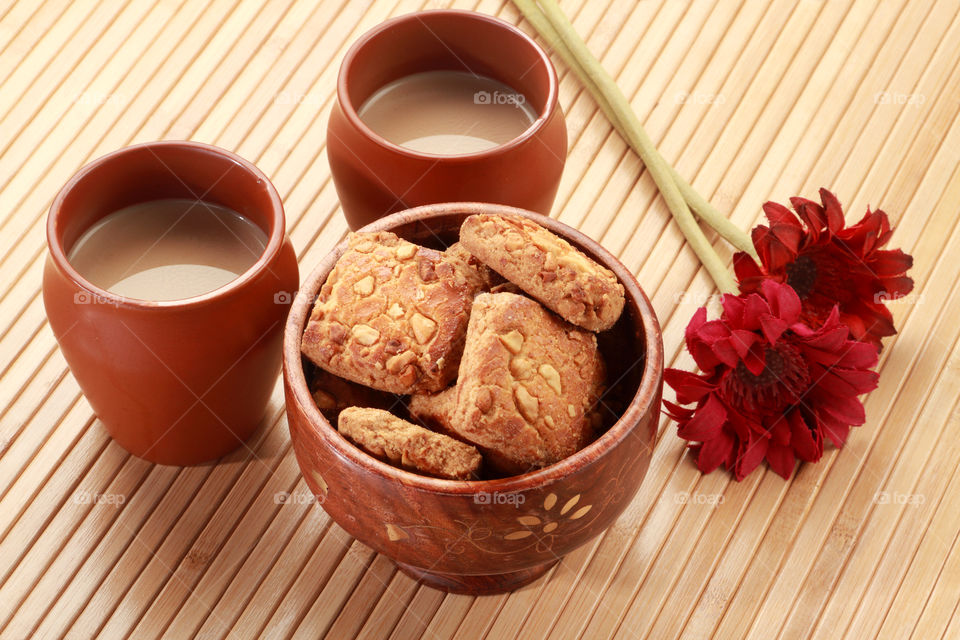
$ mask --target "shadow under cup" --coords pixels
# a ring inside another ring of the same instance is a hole
[[[47,225],[48,256],[43,275],[43,299],[49,322],[66,360],[84,394],[112,437],[129,452],[154,463],[183,465],[213,460],[238,447],[258,426],[279,373],[283,324],[299,278],[295,253],[286,233],[281,200],[266,176],[248,162],[225,150],[195,142],[165,141],[132,146],[109,154],[84,167],[65,185],[52,204]],[[81,234],[106,215],[133,204],[164,198],[198,199],[233,209],[260,227],[268,238],[266,248],[255,264],[227,285],[205,294],[180,300],[150,301],[125,298],[90,284],[71,266],[66,257]]]
[[[555,198],[566,157],[567,135],[563,114],[557,99],[559,81],[547,54],[524,33],[502,20],[470,11],[438,10],[413,13],[387,21],[361,36],[344,57],[338,77],[337,99],[332,108],[327,133],[327,152],[332,175],[347,223],[355,230],[387,214],[417,206],[452,201],[479,201],[510,205],[548,215]],[[371,95],[390,82],[412,74],[439,70],[465,71],[493,78],[522,93],[538,116],[528,129],[511,141],[480,152],[458,155],[438,155],[419,152],[390,142],[368,127],[356,112]]]

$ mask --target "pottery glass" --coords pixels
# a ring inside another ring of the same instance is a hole
[[[255,430],[263,415],[278,373],[284,320],[299,279],[295,253],[286,235],[282,204],[270,181],[252,164],[227,151],[199,142],[164,141],[131,146],[99,158],[79,171],[63,188],[50,207],[47,229],[49,254],[44,269],[43,296],[47,316],[65,359],[90,404],[113,438],[129,452],[153,462],[182,465],[215,459],[239,446]],[[82,233],[107,214],[136,203],[163,198],[195,198],[231,208],[261,227],[269,241],[255,264],[227,285],[205,294],[181,300],[147,301],[122,297],[89,283],[70,264],[66,257]]]
[[[387,21],[363,35],[346,53],[339,72],[336,101],[330,115],[327,136],[327,152],[334,183],[349,226],[354,230],[391,212],[431,203],[476,200],[506,204],[548,214],[556,195],[566,155],[567,137],[563,115],[557,100],[558,84],[556,73],[546,53],[530,37],[504,21],[471,11],[439,10],[413,13]],[[478,153],[448,156],[418,152],[390,142],[367,127],[356,113],[365,100],[383,86],[406,75],[435,70],[467,71],[494,78],[522,93],[539,116],[519,138]]]

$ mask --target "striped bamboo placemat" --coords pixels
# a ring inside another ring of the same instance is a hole
[[[960,489],[960,342],[960,232],[957,227],[960,193],[960,18],[955,0],[902,0],[565,0],[562,6],[627,94],[665,156],[743,229],[756,223],[762,202],[831,187],[857,219],[868,205],[883,207],[898,225],[892,243],[915,255],[915,294],[892,305],[901,334],[882,353],[880,387],[866,399],[868,424],[854,431],[846,448],[802,469],[789,483],[763,469],[738,484],[721,472],[701,476],[665,420],[646,481],[627,512],[604,535],[564,559],[547,577],[511,595],[478,598],[445,594],[419,586],[329,521],[323,510],[310,503],[290,447],[279,386],[252,445],[213,467],[161,468],[132,457],[110,441],[67,370],[45,319],[40,294],[46,208],[63,181],[89,160],[126,144],[183,137],[233,149],[268,173],[284,198],[290,232],[305,274],[346,233],[324,153],[325,128],[340,58],[358,35],[389,16],[448,3],[418,0],[351,1],[3,0],[0,4],[0,619],[1,638],[131,637],[532,638],[960,638],[960,513],[955,496]],[[682,347],[683,330],[695,307],[712,293],[712,284],[672,223],[651,181],[572,75],[558,63],[571,147],[554,215],[600,241],[636,272],[662,320],[667,364],[692,366]],[[530,30],[504,0],[465,0],[454,5],[494,14]]]

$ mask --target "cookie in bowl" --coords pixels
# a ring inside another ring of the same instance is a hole
[[[339,413],[338,431],[369,453],[421,474],[443,478],[462,480],[477,477],[483,459],[475,447],[403,420],[384,410],[372,408],[350,407]]]
[[[475,295],[485,286],[486,276],[462,255],[433,250],[404,240],[389,232],[350,234],[347,246],[320,291],[302,340],[302,353],[318,366],[336,375],[378,390],[401,394],[423,391],[438,391],[448,386],[456,375],[462,351],[469,310]]]
[[[457,391],[457,386],[453,386],[434,394],[424,393],[411,395],[407,407],[411,416],[433,430],[449,434],[453,431],[451,427],[452,417],[456,407]]]
[[[312,396],[319,410],[331,423],[336,424],[340,413],[346,408],[356,406],[389,410],[397,405],[397,396],[386,392],[375,390],[339,377],[325,370],[315,367],[309,383]]]
[[[590,258],[567,241],[531,220],[521,217],[484,214],[474,214],[465,219],[460,231],[460,242],[469,252],[527,293],[569,322],[591,331],[602,331],[610,329],[620,317],[625,304],[624,289],[614,273]]]
[[[595,336],[560,319],[530,298],[510,293],[484,293],[477,296],[472,307],[465,351],[460,368],[455,406],[449,418],[449,429],[465,440],[476,445],[487,454],[487,462],[501,473],[515,474],[550,465],[576,452],[595,437],[596,405],[605,383],[605,367],[598,350]]]

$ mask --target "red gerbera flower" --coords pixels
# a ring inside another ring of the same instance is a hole
[[[703,374],[668,368],[664,379],[676,392],[678,404],[665,402],[668,415],[678,422],[678,435],[697,444],[691,445],[700,471],[709,472],[723,464],[740,481],[765,458],[773,470],[785,478],[789,477],[797,459],[814,462],[822,456],[824,436],[840,447],[845,442],[851,426],[862,425],[866,419],[859,395],[876,388],[878,374],[870,369],[878,362],[878,351],[872,344],[851,340],[835,306],[822,323],[812,326],[802,320],[801,300],[792,287],[767,279],[759,283],[759,293],[723,296],[723,312],[719,320],[707,321],[705,307],[695,313],[686,330],[686,345]],[[696,403],[694,409],[678,406]]]
[[[780,204],[769,202],[762,206],[771,226],[758,225],[753,231],[752,238],[762,265],[758,265],[749,255],[741,252],[734,256],[734,268],[743,293],[758,292],[762,282],[771,279],[789,284],[802,300],[801,318],[811,326],[821,326],[838,305],[840,321],[848,326],[854,338],[872,343],[881,349],[881,338],[896,334],[892,317],[884,302],[907,294],[913,289],[913,281],[904,274],[912,265],[912,257],[899,250],[882,250],[892,233],[887,215],[882,210],[870,211],[855,225],[846,228],[841,205],[831,191],[820,189],[822,205],[803,198],[790,198],[796,214]]]

